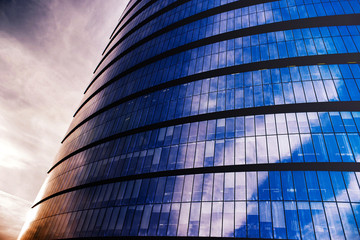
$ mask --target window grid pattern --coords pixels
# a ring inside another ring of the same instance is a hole
[[[306,11],[303,9],[304,5],[298,6],[296,10],[292,10],[292,12],[299,11],[295,15],[293,12],[291,17],[284,13],[288,8],[281,9],[280,16],[275,17],[278,20],[270,20],[271,18],[265,14],[264,4],[258,4],[250,7],[254,9],[249,11],[249,7],[246,7],[226,12],[196,21],[173,30],[147,42],[120,59],[113,67],[117,69],[117,74],[122,72],[121,68],[126,69],[149,58],[176,47],[205,38],[223,33],[275,22],[285,21],[320,16],[318,15],[308,15]],[[102,68],[98,68],[98,72],[111,62],[116,57],[135,43],[128,43],[121,44],[121,49],[119,48],[111,52],[101,64]],[[333,10],[332,14],[326,14],[327,16],[336,15]],[[97,78],[99,74],[95,74],[95,78]]]
[[[102,128],[102,134],[98,139],[104,138],[111,134],[124,130],[122,126],[128,122],[132,123],[125,130],[172,119],[220,111],[284,104],[341,101],[360,101],[360,95],[359,87],[360,80],[352,78],[338,79],[342,74],[347,77],[360,73],[359,65],[351,65],[330,66],[324,65],[286,68],[249,72],[196,81],[155,92],[129,101],[112,108],[102,113],[78,127],[63,143],[68,144],[74,144],[73,140],[87,134],[95,128]],[[77,116],[77,120],[70,125],[74,127],[86,118],[94,114],[94,110]],[[109,125],[114,127],[106,131]]]
[[[358,1],[342,1],[334,2],[334,8],[331,3],[325,4],[329,0],[324,0],[325,8],[322,3],[310,4],[303,4],[305,3],[296,4],[295,1],[290,1],[284,0],[275,2],[256,5],[244,8],[237,12],[231,11],[226,16],[225,13],[221,15],[217,15],[218,22],[215,22],[215,17],[210,17],[206,25],[202,27],[204,31],[214,35],[218,34],[234,28],[236,30],[253,26],[291,20],[294,19],[309,18],[322,16],[326,16],[359,13],[360,5]],[[106,70],[106,74],[98,79],[91,85],[83,99],[85,99],[106,82],[122,72],[124,66],[121,64],[114,64]],[[325,9],[333,9],[336,8],[340,8],[337,10],[325,12]],[[128,47],[125,42],[120,45],[124,44]],[[141,34],[146,31],[142,30]],[[133,37],[128,40],[132,41]],[[242,21],[239,23],[239,18]],[[108,56],[112,59],[114,57]],[[135,61],[131,59],[130,62]]]
[[[113,40],[119,33],[121,31],[120,28],[124,28],[124,25],[130,24],[126,22],[132,17],[134,16],[132,15],[138,14],[139,9],[151,1],[152,0],[142,0],[144,1],[139,1],[139,2],[129,13],[128,10],[138,1],[133,1],[133,3],[129,3],[129,4],[125,9],[122,15],[123,16],[126,14],[127,14],[127,16],[123,18],[123,17],[120,17],[119,21],[121,21],[121,23],[117,25],[117,26],[114,30],[112,36],[110,37],[110,41],[114,41]],[[139,22],[136,24],[139,24],[140,20],[137,19],[138,16],[131,20],[134,21],[134,20]],[[150,10],[146,9],[145,10],[140,13],[142,14],[146,12],[144,11],[148,11]],[[152,8],[155,5],[151,5]],[[104,54],[106,50],[105,48],[104,52]],[[164,3],[167,1],[163,1]],[[109,41],[108,46],[110,43]]]
[[[108,50],[106,58],[104,61],[108,61],[108,58],[114,58],[114,50],[118,48],[125,50],[135,43],[156,32],[167,26],[193,15],[207,10],[216,7],[235,1],[236,0],[222,1],[213,1],[199,0],[195,0],[189,1],[169,11],[154,19],[147,23],[139,29],[129,35],[129,37],[123,37],[131,30],[145,20],[150,16],[157,12],[161,9],[177,1],[175,0],[168,0],[155,3],[155,5],[145,10],[147,12],[144,14],[142,13],[139,15],[121,31],[119,33],[110,43],[107,48]],[[121,40],[121,44],[114,49],[114,45],[118,43]],[[99,68],[98,68],[96,72],[99,72]],[[127,48],[123,48],[124,45]]]
[[[360,162],[360,139],[359,135],[360,119],[360,112],[316,112],[312,113],[300,113],[274,114],[229,118],[183,124],[141,133],[109,142],[87,150],[68,159],[51,172],[43,198],[66,189],[93,182],[125,176],[162,171],[169,171],[177,169],[249,164],[301,162]],[[100,149],[104,149],[100,156],[97,153]]]
[[[267,238],[312,239],[345,239],[359,237],[360,190],[359,185],[359,173],[350,172],[324,171],[265,171],[259,172],[216,173],[162,177],[113,183],[84,189],[53,198],[43,204],[38,214],[41,218],[36,219],[34,224],[39,226],[56,227],[48,236],[79,237],[83,235],[105,236],[109,235],[126,236],[197,236]]]
[[[360,45],[359,26],[342,26],[340,27],[327,27],[304,29],[298,29],[274,32],[237,38],[211,44],[185,51],[171,56],[145,66],[128,74],[106,88],[91,98],[87,105],[97,107],[102,104],[104,98],[109,99],[119,99],[135,92],[163,83],[180,78],[191,76],[195,74],[237,65],[260,62],[279,59],[290,59],[294,57],[299,57],[330,54],[357,53],[360,51]],[[113,77],[105,77],[109,80]]]
[[[145,0],[137,4],[115,29],[94,77],[84,97],[48,177],[32,211],[32,218],[20,239],[50,239],[115,237],[142,236],[164,237],[169,236],[288,239],[360,239],[360,112],[355,104],[360,101],[360,67],[358,62],[349,62],[360,53],[360,25],[351,19],[360,12],[360,0],[283,0],[258,4],[251,2],[248,7],[232,4],[235,0],[192,0],[185,3],[175,0],[155,1],[141,12],[137,12],[151,1]],[[324,26],[324,21],[309,28],[294,23],[313,21],[317,19],[333,19],[329,25],[336,25],[334,19],[343,19],[348,16],[351,20],[337,24],[343,26]],[[276,22],[274,30],[262,34],[257,26],[265,26]],[[223,35],[240,29],[242,34],[231,39],[231,34]],[[129,11],[136,1],[132,1],[127,7]],[[209,16],[202,17],[207,10],[211,10]],[[310,62],[299,63],[302,58]],[[341,171],[332,166],[341,166]]]
[[[182,17],[181,14],[184,14],[184,10],[185,6],[189,7],[189,11],[191,8],[191,4],[183,4],[178,7],[166,12],[160,16],[154,19],[147,23],[139,29],[134,32],[129,34],[129,31],[133,30],[136,26],[141,25],[150,17],[155,14],[159,11],[168,6],[178,1],[176,0],[165,0],[167,1],[156,2],[142,12],[127,24],[124,28],[119,31],[120,25],[116,31],[113,37],[108,44],[104,52],[105,60],[110,53],[114,50],[115,45],[121,42],[121,46],[123,43],[127,43],[129,38],[131,39],[135,37],[140,40],[154,32],[148,29],[151,25],[157,26],[156,28],[158,29],[162,27],[165,27],[167,23],[165,25],[160,21],[164,21],[164,19],[170,18],[171,23],[182,19],[172,19],[173,17],[177,18]],[[147,0],[140,4],[139,5],[143,6],[151,0]],[[187,16],[192,13],[186,12]],[[133,15],[129,13],[128,18]],[[141,34],[141,36],[138,35]]]
[[[357,100],[359,95],[359,91],[353,76],[357,76],[360,67],[356,64],[352,65],[311,66],[267,70],[260,73],[248,73],[231,76],[227,78],[221,77],[203,81],[204,85],[204,92],[209,90],[209,94],[204,93],[193,97],[180,98],[176,101],[173,99],[169,101],[164,100],[160,101],[158,105],[154,101],[143,102],[142,106],[146,106],[143,111],[138,111],[126,112],[123,116],[119,116],[121,112],[121,107],[109,110],[110,114],[102,114],[89,121],[74,132],[65,140],[56,160],[57,162],[71,152],[90,143],[101,139],[107,136],[148,124],[180,117],[200,114],[202,113],[260,106],[267,106],[277,104],[286,104],[302,102],[320,102],[344,100],[343,101]],[[123,104],[125,111],[128,109],[135,110],[136,106],[131,105],[132,101],[127,104]],[[94,136],[86,133],[89,129],[93,132],[97,132]],[[333,79],[336,81],[318,81],[318,79]],[[303,83],[293,83],[298,80],[303,80]],[[346,80],[340,81],[342,75]],[[192,91],[192,85],[190,84],[190,94]],[[167,92],[163,92],[156,96],[160,96]],[[278,84],[267,85],[269,82]],[[311,78],[316,81],[308,82]],[[257,85],[262,83],[262,87]],[[146,96],[146,100],[151,98]]]

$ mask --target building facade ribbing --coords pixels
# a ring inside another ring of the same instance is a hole
[[[200,237],[295,239],[360,239],[360,67],[357,63],[360,59],[360,0],[243,0],[239,1],[225,0],[131,0],[114,31],[66,135],[46,182],[33,208],[33,217],[24,228],[21,239],[66,239],[112,237],[127,239],[160,239],[164,237]]]

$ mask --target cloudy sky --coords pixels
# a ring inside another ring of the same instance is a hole
[[[61,141],[82,98],[82,94],[90,80],[97,64],[113,30],[128,0],[0,0],[0,240],[16,238],[24,222],[26,214],[33,202],[42,184],[60,146]]]

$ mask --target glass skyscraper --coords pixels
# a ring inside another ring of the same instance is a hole
[[[110,237],[119,237],[123,239],[161,239],[170,236],[204,238],[208,237],[282,239],[360,239],[360,136],[360,0],[239,0],[131,0],[112,35],[66,135],[43,189],[33,208],[33,218],[24,229],[21,239],[70,239]]]

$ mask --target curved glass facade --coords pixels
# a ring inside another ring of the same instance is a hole
[[[85,238],[159,239],[169,237],[192,238],[319,239],[360,239],[360,64],[360,0],[240,0],[167,0],[161,1],[131,0],[114,31],[72,122],[42,190],[32,210],[32,216],[19,239],[76,239]]]

